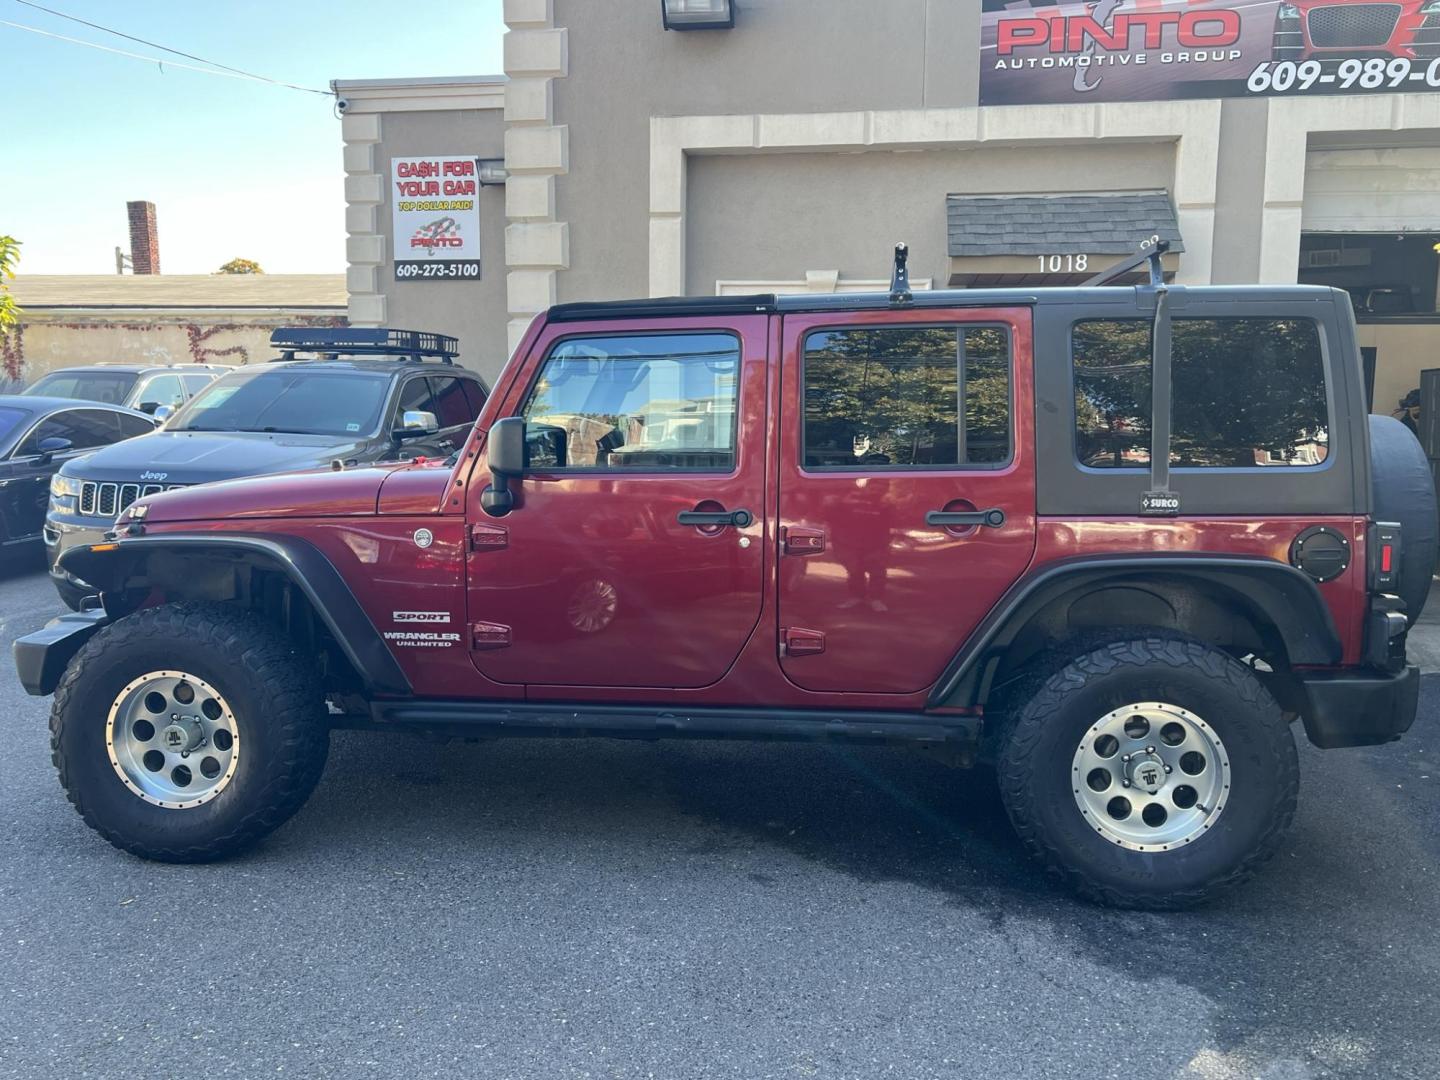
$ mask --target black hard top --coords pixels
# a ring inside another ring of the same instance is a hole
[[[1092,287],[1076,286],[1022,289],[948,289],[915,291],[907,303],[892,303],[888,292],[702,297],[676,297],[559,304],[549,309],[547,317],[550,322],[691,316],[708,317],[809,312],[835,312],[942,308],[1112,304],[1139,310],[1154,309],[1154,288],[1147,286],[1124,287],[1112,286]],[[1336,294],[1347,297],[1344,291],[1324,286],[1286,285],[1170,287],[1173,305],[1178,309],[1187,298],[1199,302],[1331,302]]]

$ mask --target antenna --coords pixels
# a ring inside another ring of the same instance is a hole
[[[892,306],[908,305],[914,302],[910,284],[907,265],[908,255],[908,247],[905,242],[895,244],[894,267],[890,289],[890,302]]]

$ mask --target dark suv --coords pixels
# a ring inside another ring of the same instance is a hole
[[[219,365],[152,365],[115,363],[62,368],[47,373],[24,391],[26,395],[80,399],[119,405],[152,414],[159,410],[174,411],[223,373],[232,369]]]
[[[153,435],[103,450],[64,465],[53,485],[44,534],[50,552],[51,576],[65,604],[76,609],[93,589],[57,565],[65,550],[99,541],[121,512],[139,497],[218,480],[424,456],[445,458],[465,439],[486,399],[486,387],[478,376],[453,362],[458,350],[455,339],[435,334],[389,329],[302,329],[276,329],[270,341],[282,357],[269,363],[235,368],[208,386]],[[316,359],[295,359],[304,352]]]
[[[1297,805],[1296,724],[1319,747],[1366,746],[1400,737],[1415,717],[1419,680],[1404,647],[1436,562],[1436,507],[1426,460],[1412,434],[1389,418],[1368,416],[1349,295],[1324,287],[1168,287],[1155,242],[1090,287],[909,292],[902,250],[890,294],[703,298],[561,305],[536,318],[454,460],[263,479],[143,497],[120,519],[114,539],[66,551],[60,566],[99,587],[102,608],[64,618],[16,644],[20,680],[32,694],[55,693],[51,739],[62,782],[87,823],[125,851],[170,862],[220,858],[253,843],[296,812],[317,782],[334,726],[471,736],[584,734],[911,742],[993,765],[1010,819],[1027,844],[1077,889],[1108,902],[1154,909],[1198,903],[1240,880],[1276,850]],[[1149,264],[1150,285],[1103,286]]]

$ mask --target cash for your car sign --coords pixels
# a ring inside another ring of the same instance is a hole
[[[982,105],[1091,102],[1315,94],[1341,94],[1434,91],[1440,88],[1440,0],[1392,0],[1382,3],[1328,0],[1095,0],[1086,2],[983,0],[980,99]]]
[[[391,191],[395,276],[397,280],[477,280],[481,275],[478,161],[474,155],[452,155],[393,158],[391,162]]]

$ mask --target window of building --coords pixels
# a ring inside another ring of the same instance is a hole
[[[980,467],[1003,465],[1010,459],[1009,339],[1003,328],[944,326],[825,330],[809,334],[805,340],[803,374],[804,423],[803,462],[809,468]]]
[[[739,342],[733,335],[700,333],[578,338],[558,343],[550,354],[524,411],[531,447],[549,446],[544,465],[575,469],[683,469],[730,472],[735,466],[737,388],[740,358]]]
[[[1171,467],[1231,467],[1314,466],[1326,461],[1330,423],[1318,325],[1307,319],[1235,318],[1173,320]],[[1151,324],[1147,319],[1079,322],[1073,329],[1072,344],[1076,399],[1076,439],[1079,462],[1092,468],[1148,468],[1151,442]]]

